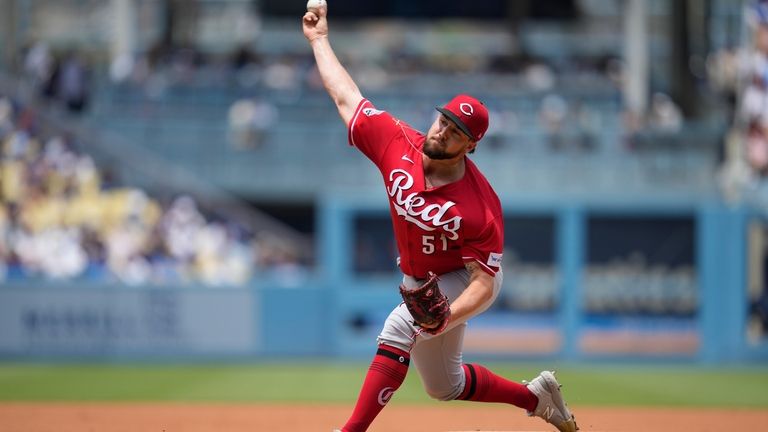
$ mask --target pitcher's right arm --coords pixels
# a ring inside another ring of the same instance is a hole
[[[336,105],[339,113],[344,122],[348,126],[359,104],[363,97],[358,87],[347,71],[337,58],[330,44],[328,37],[327,7],[323,6],[317,9],[318,15],[312,12],[307,12],[303,18],[303,31],[312,48],[316,62],[324,87]]]

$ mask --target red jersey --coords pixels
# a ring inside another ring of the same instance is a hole
[[[403,273],[421,279],[426,278],[429,271],[442,274],[463,268],[466,262],[477,261],[488,274],[495,275],[501,264],[503,245],[503,218],[499,199],[487,180],[472,161],[467,158],[465,174],[460,180],[432,189],[426,188],[421,149],[426,137],[389,113],[376,109],[370,101],[362,99],[349,125],[349,142],[367,156],[380,170],[388,193],[391,215],[400,258],[399,265]]]

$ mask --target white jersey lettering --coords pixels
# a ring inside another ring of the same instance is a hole
[[[405,195],[412,188],[414,183],[413,177],[407,172],[401,169],[394,169],[389,176],[391,187],[387,187],[387,192],[392,199],[397,215],[427,231],[433,231],[440,228],[447,233],[447,239],[456,240],[461,226],[461,216],[455,216],[446,220],[442,220],[450,208],[456,205],[453,201],[446,201],[443,205],[435,204],[426,205],[426,200],[415,192]]]

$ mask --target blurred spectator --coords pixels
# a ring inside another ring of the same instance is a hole
[[[109,76],[112,83],[117,84],[123,83],[129,81],[133,74],[135,66],[134,56],[128,53],[124,53],[115,57],[110,64],[109,71]]]
[[[296,91],[300,89],[301,83],[297,66],[296,60],[287,55],[281,58],[275,59],[275,61],[269,63],[264,72],[264,83],[267,88],[275,90],[290,91]]]
[[[564,98],[557,94],[550,94],[543,99],[540,107],[539,116],[542,127],[546,134],[549,147],[553,150],[562,150],[565,146],[565,139],[563,132],[566,120],[569,116],[568,105]]]
[[[7,280],[8,269],[8,265],[12,259],[11,254],[11,250],[9,246],[10,242],[10,234],[12,221],[11,220],[10,211],[4,206],[0,206],[0,282]]]
[[[203,283],[214,286],[229,285],[241,285],[250,279],[253,260],[252,252],[235,236],[233,231],[227,229],[223,224],[215,222],[206,225],[197,233],[196,244],[197,251],[195,265]]]
[[[231,57],[230,64],[234,70],[239,71],[251,66],[258,65],[260,61],[259,55],[253,50],[250,44],[242,44],[237,47]]]
[[[90,95],[89,72],[84,62],[77,53],[70,53],[63,61],[60,67],[58,78],[56,93],[69,111],[77,113],[82,112],[87,106]]]
[[[768,335],[768,289],[763,288],[758,297],[754,299],[750,299],[749,310],[749,320],[747,329],[749,337],[753,340],[760,340],[764,338]]]
[[[245,59],[239,58],[241,59],[236,58],[233,65],[235,77],[235,81],[240,87],[247,88],[251,88],[260,84],[263,73],[263,68],[259,62],[258,57],[248,57],[248,61],[244,63]]]
[[[722,95],[723,99],[728,103],[728,113],[730,118],[732,113],[735,109],[738,91],[739,69],[739,50],[734,47],[726,47],[709,55],[706,62],[707,73],[710,85],[718,92]]]
[[[751,167],[758,175],[765,177],[768,173],[768,131],[757,122],[751,122],[746,131],[746,137],[747,157]]]
[[[197,208],[196,204],[192,198],[188,196],[181,196],[174,200],[167,212],[164,214],[161,223],[161,234],[165,240],[165,246],[170,255],[178,261],[182,263],[192,263],[195,252],[195,233],[199,231],[205,224],[204,218]]]
[[[595,150],[597,143],[597,135],[599,127],[599,119],[596,113],[581,100],[576,100],[571,103],[559,94],[550,94],[543,99],[539,113],[539,120],[542,128],[546,135],[547,142],[550,150],[559,151],[573,151],[582,152]]]
[[[743,73],[745,77],[746,86],[743,92],[740,110],[740,116],[745,128],[747,152],[747,158],[753,169],[763,175],[768,174],[768,22],[759,22],[756,26],[754,33],[754,42],[753,47],[747,57]]]
[[[528,65],[524,70],[524,76],[526,83],[531,89],[536,90],[543,91],[552,89],[556,83],[556,76],[551,67],[544,63],[538,62]]]
[[[683,115],[681,110],[669,95],[658,92],[653,94],[651,101],[650,111],[648,117],[648,124],[651,129],[657,131],[671,133],[677,132],[683,127]]]
[[[12,121],[13,107],[12,103],[9,99],[0,97],[0,137],[1,137],[11,132],[14,126]]]
[[[37,88],[41,88],[43,84],[49,81],[53,72],[54,66],[54,59],[48,46],[45,42],[36,42],[28,50],[24,58],[24,71],[29,78],[31,78],[33,85]]]
[[[576,148],[583,151],[590,151],[595,150],[598,144],[598,132],[600,128],[600,120],[598,114],[583,101],[579,100],[571,107],[571,120],[574,131],[574,138],[576,142]]]
[[[252,149],[260,147],[265,140],[270,130],[276,123],[278,119],[278,112],[276,107],[271,103],[262,99],[249,99],[241,99],[232,104],[229,110],[228,118],[230,141],[235,148],[242,149]]]
[[[674,135],[682,130],[684,123],[684,118],[681,108],[674,102],[670,96],[660,92],[655,92],[651,98],[650,105],[645,113],[641,113],[627,110],[623,114],[623,122],[625,145],[629,151],[638,151],[656,148],[669,148],[677,142]]]
[[[747,24],[753,27],[763,24],[768,24],[768,0],[754,0],[747,5],[749,6],[747,9],[746,17]]]

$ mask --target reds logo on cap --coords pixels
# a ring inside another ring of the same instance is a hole
[[[489,121],[488,111],[482,102],[466,94],[460,94],[455,97],[443,107],[436,107],[437,110],[455,123],[460,130],[461,130],[474,141],[479,141],[484,135],[487,130]]]

